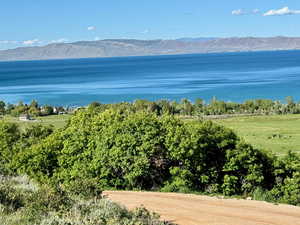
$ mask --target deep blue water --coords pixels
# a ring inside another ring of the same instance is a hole
[[[62,105],[85,105],[93,101],[99,101],[104,103],[126,101],[131,101],[137,99],[145,99],[154,100],[163,99],[178,100],[185,98],[192,100],[199,97],[209,101],[213,96],[226,101],[236,101],[240,102],[249,99],[265,98],[277,100],[282,100],[287,96],[293,96],[295,100],[300,100],[300,51],[275,51],[273,52],[260,52],[209,54],[162,56],[84,59],[11,62],[0,62],[0,99],[14,104],[19,101],[30,102],[33,98],[43,104]]]

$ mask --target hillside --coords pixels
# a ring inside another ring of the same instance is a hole
[[[109,39],[97,41],[82,41],[70,43],[49,44],[49,45],[38,47],[22,47],[14,49],[4,50],[0,51],[0,61],[23,60],[61,59],[74,58],[110,57],[129,56],[161,55],[170,54],[212,53],[213,52],[226,52],[274,50],[291,50],[300,49],[300,38],[283,37],[261,38],[247,37],[245,38],[185,38],[174,40],[146,40],[124,39]]]

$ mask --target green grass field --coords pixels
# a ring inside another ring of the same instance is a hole
[[[71,116],[72,115],[66,114],[64,115],[55,115],[40,117],[34,118],[37,120],[29,121],[20,121],[18,117],[6,116],[3,118],[2,119],[9,122],[13,122],[19,124],[21,129],[23,129],[34,124],[52,125],[56,128],[61,128],[65,126],[68,120]]]
[[[274,115],[270,116],[258,116],[236,117],[231,118],[214,120],[215,122],[223,125],[232,129],[237,132],[238,135],[254,146],[262,149],[269,150],[279,155],[283,155],[290,150],[300,152],[300,115]]]

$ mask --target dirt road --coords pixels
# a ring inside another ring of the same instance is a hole
[[[180,225],[300,225],[300,207],[296,207],[287,205],[276,205],[264,202],[247,200],[225,199],[220,199],[213,197],[186,194],[166,193],[157,193],[147,192],[107,191],[103,193],[114,201],[122,204],[131,209],[142,205],[151,211],[156,212],[161,215],[162,219],[170,221]]]

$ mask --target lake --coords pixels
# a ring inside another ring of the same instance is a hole
[[[276,100],[283,100],[287,96],[293,96],[295,100],[300,100],[300,51],[271,51],[269,52],[255,52],[231,53],[178,55],[110,58],[73,59],[63,60],[28,61],[8,62],[0,62],[0,100],[12,103],[23,101],[27,103],[34,99],[43,104],[60,105],[68,106],[85,105],[93,101],[108,103],[126,101],[131,101],[138,99],[156,100],[160,99],[179,100],[183,98],[187,98],[193,101],[198,97],[208,101],[214,96],[220,100],[241,102],[248,99],[266,98]]]

